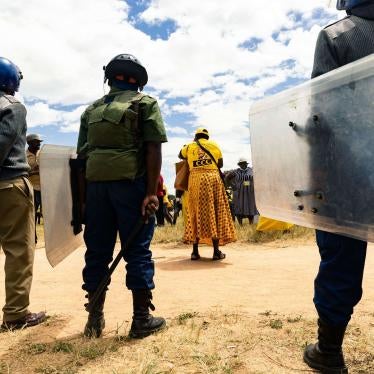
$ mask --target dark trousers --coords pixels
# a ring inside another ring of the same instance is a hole
[[[157,223],[158,226],[163,226],[165,222],[164,222],[165,220],[163,206],[163,197],[158,196],[159,203],[159,207],[156,213]]]
[[[83,290],[94,291],[98,286],[101,280],[108,271],[108,267],[113,258],[113,253],[118,231],[122,245],[126,240],[130,233],[141,218],[141,205],[145,195],[146,183],[145,178],[138,178],[133,181],[91,182],[87,184],[86,211],[86,221],[84,235],[87,250],[85,256],[86,264],[83,270]],[[155,222],[154,217],[150,217],[149,223],[144,225],[142,230],[135,239],[123,258],[127,262],[126,287],[132,290],[141,289],[153,289],[154,264],[152,260],[152,254],[149,248],[153,235]]]
[[[40,217],[40,214],[38,211],[39,207],[41,213],[42,209],[42,204],[41,195],[41,191],[35,190],[34,191],[34,199],[35,217],[35,243],[37,243],[38,239],[36,229],[36,223],[38,223],[38,217]],[[40,220],[39,218],[39,222],[40,224]]]
[[[243,221],[244,218],[248,218],[249,224],[252,224],[253,222],[253,216],[249,215],[236,215],[236,217],[238,221],[239,224],[242,225]]]
[[[34,190],[34,200],[35,214],[35,216],[39,209],[39,207],[41,212],[42,210],[42,204],[41,195],[41,191]]]
[[[353,308],[360,300],[362,296],[362,282],[366,255],[367,243],[359,240],[332,233],[316,230],[316,237],[321,259],[318,275],[315,280],[315,286],[314,303],[320,318],[327,323],[336,326],[343,326],[347,325],[353,313]]]

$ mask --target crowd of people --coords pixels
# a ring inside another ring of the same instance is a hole
[[[123,244],[137,223],[142,222],[141,229],[123,256],[127,264],[126,285],[133,295],[133,318],[130,330],[130,337],[141,338],[165,328],[165,318],[152,316],[148,310],[155,310],[152,299],[154,268],[150,246],[156,221],[160,227],[165,224],[164,206],[168,210],[167,192],[161,176],[161,144],[168,140],[157,101],[141,91],[148,81],[147,71],[137,58],[128,54],[121,54],[114,57],[104,69],[104,77],[110,88],[109,93],[100,98],[87,108],[82,115],[77,146],[78,157],[86,161],[85,175],[87,182],[84,239],[86,248],[82,287],[87,293],[88,301],[92,299],[112,260],[117,234]],[[45,321],[45,312],[32,313],[28,310],[36,235],[35,229],[36,211],[41,205],[40,193],[43,189],[38,178],[38,153],[42,139],[35,134],[31,134],[26,138],[26,111],[24,105],[14,97],[22,78],[21,70],[7,58],[0,59],[0,241],[5,257],[5,280],[6,298],[3,314],[2,330],[33,326]],[[179,156],[188,162],[189,169],[188,190],[177,196],[186,212],[183,216],[185,223],[184,241],[192,245],[191,260],[200,260],[199,244],[205,243],[213,246],[213,260],[222,260],[226,257],[219,247],[236,240],[233,216],[242,224],[244,218],[252,222],[257,212],[254,200],[253,175],[246,159],[239,159],[239,168],[222,175],[223,157],[219,146],[211,140],[207,128],[201,127],[196,130],[194,140],[182,147]],[[318,230],[317,241],[322,261],[316,278],[314,302],[318,313],[318,342],[305,347],[304,361],[311,367],[325,373],[349,373],[343,358],[342,345],[346,328],[362,293],[362,283],[367,243],[359,240]],[[315,51],[313,78],[368,55],[374,52],[374,0],[338,0],[338,9],[346,9],[347,17],[329,26],[320,32]],[[104,314],[105,290],[89,313],[83,334],[88,337],[100,337],[105,326]],[[233,213],[226,192],[227,184],[231,187],[233,194]],[[28,144],[27,155],[25,150],[26,140]]]

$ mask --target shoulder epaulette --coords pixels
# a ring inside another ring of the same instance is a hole
[[[92,110],[97,106],[103,103],[104,103],[105,96],[95,101],[87,107],[83,113],[84,115],[87,111],[88,112]]]
[[[1,102],[0,103],[0,107],[1,109],[5,109],[7,107],[12,104],[19,103],[21,102],[13,96],[11,95],[3,94],[5,95],[0,96],[0,101],[3,101]]]
[[[141,99],[147,96],[149,96],[140,92],[138,92],[131,100],[132,104],[133,103],[141,101]]]
[[[20,101],[18,99],[11,95],[4,95],[4,99],[5,98],[12,104],[16,103],[20,103]]]
[[[338,37],[342,34],[353,29],[355,27],[355,23],[351,20],[351,16],[349,15],[344,18],[337,21],[329,25],[324,28],[331,39],[334,39]]]

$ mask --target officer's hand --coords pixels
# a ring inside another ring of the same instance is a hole
[[[148,223],[148,218],[152,215],[157,211],[159,207],[159,203],[158,199],[156,195],[149,195],[148,197],[147,195],[143,201],[141,209],[142,213],[142,215],[145,219],[145,222]]]

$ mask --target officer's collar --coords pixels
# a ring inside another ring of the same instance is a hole
[[[115,95],[119,93],[122,93],[126,91],[130,91],[134,92],[136,91],[125,89],[120,89],[116,87],[114,87],[112,86],[110,90],[108,95]]]
[[[351,9],[349,13],[356,16],[363,18],[374,20],[374,4],[370,3],[372,4],[367,4]]]
[[[138,91],[138,85],[136,84],[126,82],[122,81],[114,80],[113,79],[111,88],[116,88],[123,91],[124,90]]]

